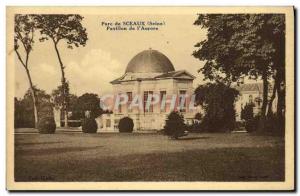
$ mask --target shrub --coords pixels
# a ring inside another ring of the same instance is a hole
[[[259,126],[260,120],[260,115],[256,115],[256,116],[250,119],[246,120],[245,125],[245,129],[249,132],[253,132],[257,131]]]
[[[243,121],[237,121],[235,124],[235,130],[244,130],[245,126],[245,122]]]
[[[187,127],[186,128],[189,132],[193,132],[197,133],[202,131],[201,126],[200,128],[200,123],[194,123],[190,125],[185,126]]]
[[[272,114],[268,114],[264,123],[264,130],[266,133],[278,135],[284,135],[284,119],[280,119],[275,113],[270,113]]]
[[[246,120],[244,121],[250,120],[254,118],[254,111],[253,113],[254,104],[252,103],[247,103],[243,109],[242,108],[241,115],[241,119]]]
[[[86,118],[82,120],[82,131],[85,133],[95,133],[97,132],[97,128],[98,128],[96,120],[93,118]]]
[[[235,127],[236,124],[235,119],[226,119],[228,121],[224,123],[225,119],[215,119],[207,116],[204,116],[203,120],[199,123],[198,128],[202,132],[208,132],[215,133],[228,132],[232,131]]]
[[[255,132],[260,134],[275,135],[284,135],[284,128],[285,124],[284,123],[284,119],[280,119],[275,113],[270,113],[263,119],[261,119],[261,115],[259,114],[258,114],[252,118],[249,119],[245,121],[245,127],[248,132]]]
[[[194,119],[198,120],[198,121],[202,120],[203,116],[202,114],[198,112],[197,114],[196,112]]]
[[[45,103],[40,104],[38,111],[38,115],[44,117],[52,117],[54,116],[53,111],[53,107],[51,103],[49,103],[45,102]]]
[[[170,136],[175,139],[178,139],[178,137],[183,136],[184,136],[184,131],[185,133],[186,126],[184,123],[184,119],[182,115],[180,113],[176,112],[171,112],[168,116],[166,120],[166,123],[164,127],[164,134]]]
[[[51,134],[55,132],[56,126],[55,122],[53,117],[47,116],[43,117],[42,117],[39,119],[38,126],[39,133],[46,134]]]
[[[129,132],[129,133],[133,132],[133,130],[134,124],[132,119],[128,117],[123,117],[125,118],[120,119],[118,126],[119,130],[119,132]]]
[[[68,126],[71,127],[78,127],[82,126],[82,121],[80,120],[73,122],[68,121]],[[60,121],[62,122],[60,123],[63,128],[65,123],[63,122],[65,121]],[[69,120],[71,120],[70,118]]]

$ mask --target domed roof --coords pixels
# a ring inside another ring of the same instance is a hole
[[[156,50],[148,49],[150,50],[145,50],[139,53],[132,58],[128,64],[125,73],[131,72],[132,73],[167,73],[165,72],[175,71],[174,67],[170,60],[165,55],[160,52]]]

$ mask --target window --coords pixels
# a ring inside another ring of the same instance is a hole
[[[121,94],[117,95],[119,96],[119,99],[120,101],[118,105],[118,113],[122,113],[122,105],[120,104],[123,100],[123,96],[122,98]]]
[[[132,101],[132,92],[127,92],[128,101],[127,106],[128,113],[129,112],[133,111],[132,110],[130,107],[130,105]]]
[[[111,127],[111,120],[110,119],[106,119],[106,126],[107,128]]]
[[[128,99],[128,103],[131,103],[132,101],[132,92],[127,92]]]
[[[148,100],[152,102],[153,96],[152,98],[153,92],[154,91],[144,91],[144,97],[143,101],[144,105],[143,103],[144,111],[145,113],[152,112],[153,112],[153,107],[152,103],[150,106],[149,104],[147,105],[147,103],[149,95],[151,95],[152,100],[151,98],[151,100]],[[149,105],[149,108],[148,106]]]
[[[249,103],[252,103],[253,101],[253,96],[251,95],[249,95]]]
[[[161,112],[166,112],[166,91],[160,91],[160,105],[161,103],[160,108]]]
[[[187,103],[186,98],[186,91],[184,90],[180,90],[179,95],[180,93],[179,98],[179,104],[180,110],[178,111],[182,112],[186,112],[186,105],[187,105],[186,101]]]
[[[119,121],[119,119],[115,119],[114,122],[114,129],[118,129]]]

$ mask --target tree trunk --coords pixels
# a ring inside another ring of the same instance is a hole
[[[285,85],[284,87],[285,81],[285,71],[283,70],[279,70],[282,72],[278,72],[277,83],[277,87],[276,85],[277,91],[278,100],[277,109],[277,115],[278,117],[282,117],[284,116],[285,102]],[[283,86],[280,85],[284,84],[283,85]]]
[[[26,56],[25,63],[22,59],[20,54],[16,48],[15,51],[19,60],[25,69],[28,79],[30,87],[30,90],[33,102],[34,114],[34,120],[35,128],[37,128],[38,118],[38,108],[37,110],[38,101],[33,85],[33,84],[30,73],[28,68],[28,64],[29,56],[30,51],[26,51]]]
[[[261,115],[265,117],[266,116],[266,112],[268,101],[268,82],[267,75],[265,72],[262,77],[263,81],[263,100],[261,112]]]
[[[285,100],[285,95],[284,90],[280,89],[280,84],[277,90],[278,100],[277,111],[277,115],[280,116],[284,116]]]
[[[53,39],[54,43],[54,45],[55,49],[59,62],[60,65],[62,78],[61,77],[62,87],[62,92],[63,102],[62,106],[64,113],[64,127],[68,127],[68,122],[67,109],[68,111],[66,100],[66,96],[69,96],[66,93],[66,81],[64,69],[65,67],[63,65],[59,51],[57,47],[57,41],[56,43]]]
[[[278,97],[277,110],[277,116],[279,128],[279,130],[282,132],[280,133],[284,133],[285,125],[285,89],[281,89],[281,87],[282,86],[278,85],[277,93]]]
[[[268,101],[268,80],[266,71],[265,70],[262,76],[263,82],[263,100],[262,105],[261,114],[258,130],[259,132],[264,131],[264,126],[266,118],[266,112]]]
[[[269,101],[268,106],[268,111],[267,113],[268,117],[271,113],[272,114],[273,110],[272,112],[273,102],[276,96],[277,88],[277,83],[278,83],[276,79],[275,77],[275,79],[273,89],[272,95]]]
[[[25,68],[28,79],[29,80],[30,90],[33,102],[34,114],[35,128],[37,128],[38,120],[38,109],[37,111],[38,100],[36,96],[35,89],[34,89],[30,73],[28,69],[29,68]]]

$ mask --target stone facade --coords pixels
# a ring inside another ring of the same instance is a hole
[[[258,114],[260,111],[262,106],[263,94],[263,84],[261,83],[249,83],[247,84],[241,84],[235,87],[240,93],[237,100],[235,104],[236,115],[236,119],[237,121],[241,121],[241,112],[244,107],[247,103],[253,103],[254,105],[253,111],[254,115]],[[275,111],[277,106],[277,98],[276,97],[274,101],[273,100],[272,111]],[[270,98],[272,91],[272,85],[270,85],[269,87],[269,91],[268,93]]]
[[[137,106],[130,109],[129,105],[123,105],[119,108],[115,109],[112,114],[103,114],[98,120],[102,131],[117,131],[117,128],[119,120],[124,117],[127,116],[133,119],[134,123],[134,130],[159,130],[163,128],[167,116],[170,112],[170,104],[166,104],[165,110],[161,108],[161,103],[153,105],[151,111],[140,110]],[[177,100],[178,104],[178,98],[181,92],[191,95],[193,92],[192,80],[184,80],[166,79],[164,80],[159,80],[137,81],[123,82],[119,84],[114,84],[114,94],[131,93],[133,97],[138,94],[143,100],[145,93],[150,91],[154,94],[160,95],[165,93],[166,97],[170,97],[174,95],[178,95]],[[180,111],[184,116],[186,123],[191,123],[195,115],[195,111],[190,111],[188,107],[190,103],[190,99],[186,99],[186,108]]]
[[[119,78],[111,82],[113,86],[113,95],[127,94],[129,98],[129,103],[113,109],[112,114],[102,114],[97,120],[101,132],[102,131],[118,131],[118,124],[120,119],[127,116],[134,120],[134,131],[142,131],[159,130],[163,128],[168,114],[173,111],[171,103],[167,103],[165,107],[161,107],[163,95],[166,99],[171,100],[172,96],[176,96],[176,103],[179,104],[180,100],[180,96],[185,94],[189,96],[193,95],[193,81],[195,77],[186,71],[185,70],[175,71],[170,61],[162,54],[157,51],[149,50],[142,52],[135,56],[131,62],[127,66],[125,74]],[[194,118],[196,111],[194,110],[189,110],[189,104],[191,103],[191,99],[187,98],[183,108],[179,109],[181,113],[182,113],[187,124],[191,124]],[[146,100],[150,93],[158,96],[160,100],[157,104],[151,106],[149,110],[145,109]],[[129,108],[130,104],[137,95],[140,97],[143,109],[136,107]],[[175,106],[173,110],[178,110]],[[145,66],[144,70],[141,66]]]

